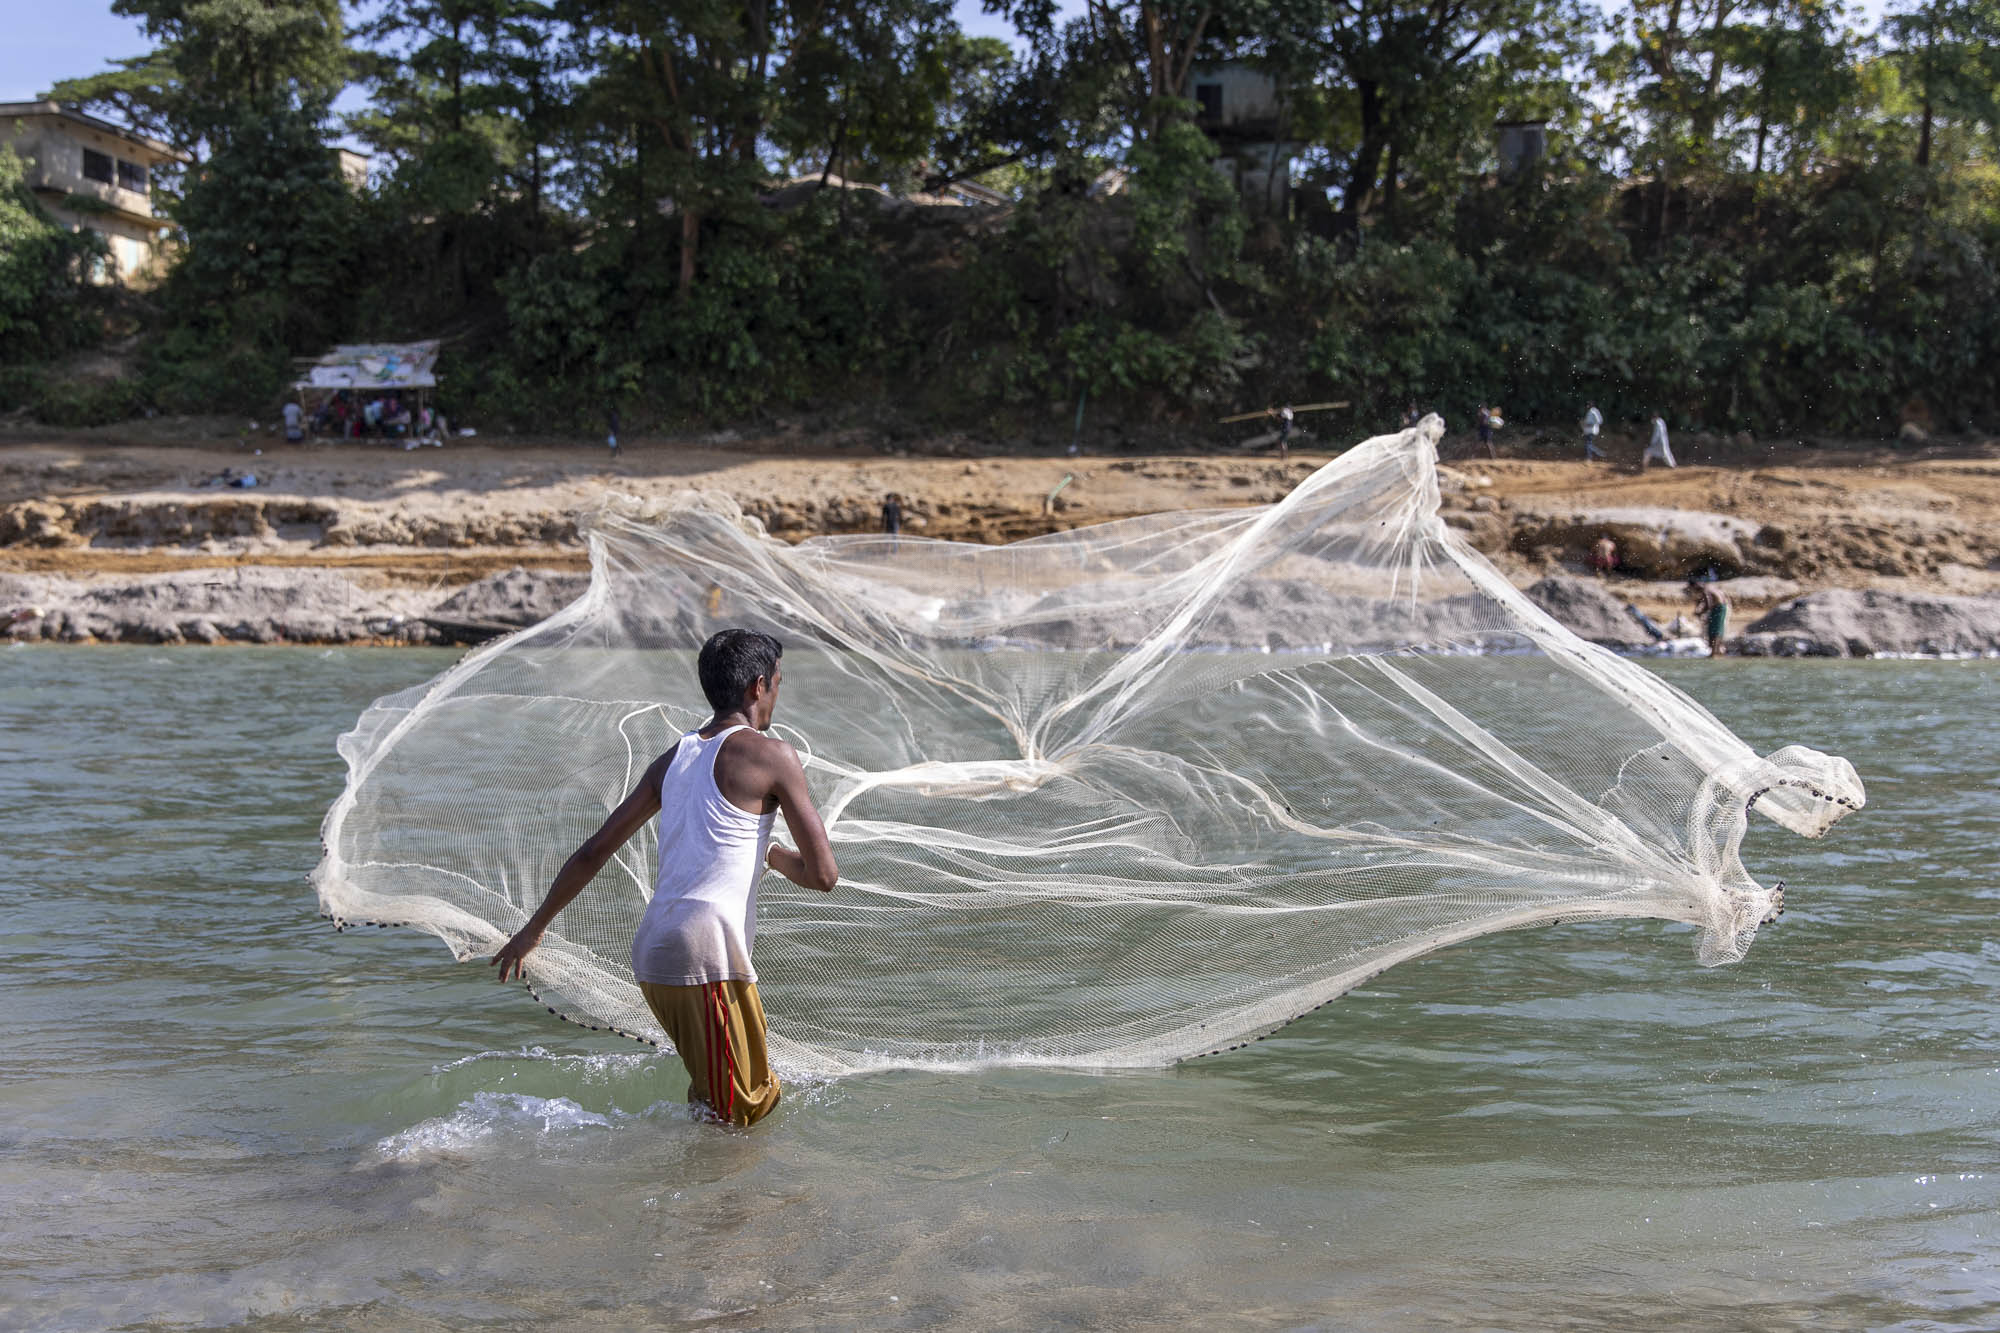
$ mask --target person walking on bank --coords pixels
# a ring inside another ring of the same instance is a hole
[[[1667,428],[1662,416],[1656,410],[1651,419],[1651,430],[1649,442],[1640,460],[1642,473],[1648,462],[1657,459],[1670,469],[1675,469],[1677,465],[1670,447]]]
[[[1607,457],[1597,445],[1604,418],[1593,400],[1587,403],[1587,409],[1581,421],[1585,450],[1585,461],[1603,460]]]
[[[615,459],[621,456],[620,444],[618,438],[622,422],[619,408],[614,404],[608,409],[608,427],[607,442],[611,458]]]
[[[1497,458],[1493,444],[1493,428],[1494,413],[1483,403],[1478,406],[1475,419],[1477,438],[1484,447],[1490,459]]]

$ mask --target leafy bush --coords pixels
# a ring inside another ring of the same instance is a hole
[[[56,427],[79,428],[112,424],[139,415],[148,404],[149,396],[146,386],[138,379],[62,378],[48,377],[31,405],[37,421]]]
[[[86,283],[90,265],[108,252],[102,238],[88,230],[72,232],[49,216],[25,185],[22,160],[9,149],[0,145],[0,364],[40,361],[87,344],[97,332]]]

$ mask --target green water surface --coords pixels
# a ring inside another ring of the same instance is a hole
[[[1762,751],[1795,740],[1850,757],[1868,783],[1870,807],[1815,844],[1755,820],[1744,860],[1759,877],[1788,880],[1790,912],[1732,969],[1698,969],[1687,929],[1640,922],[1587,924],[1490,937],[1399,968],[1250,1049],[1154,1073],[892,1072],[791,1087],[776,1118],[747,1134],[692,1121],[677,1061],[558,1023],[425,935],[327,928],[306,885],[321,816],[344,776],[332,740],[374,696],[425,679],[452,659],[426,651],[31,647],[0,650],[0,1168],[0,1327],[799,1327],[2000,1328],[2000,874],[2000,663],[1700,662],[1659,665]]]

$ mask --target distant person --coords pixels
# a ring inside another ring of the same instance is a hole
[[[1417,404],[1412,400],[1407,406],[1402,418],[1402,428],[1406,430],[1412,429],[1419,424],[1421,417]]]
[[[1278,414],[1279,420],[1278,445],[1281,460],[1288,458],[1289,439],[1294,428],[1295,413],[1292,407],[1288,404],[1281,408]]]
[[[1652,416],[1649,442],[1640,460],[1642,473],[1649,461],[1658,460],[1670,469],[1675,469],[1677,465],[1670,447],[1666,423],[1660,413],[1656,412]]]
[[[1593,546],[1589,558],[1589,567],[1602,577],[1607,576],[1615,570],[1618,558],[1616,545],[1609,533],[1600,536]]]
[[[619,408],[614,404],[608,410],[608,431],[607,440],[610,456],[614,459],[619,458],[621,453],[619,439],[622,420]]]
[[[1476,432],[1479,443],[1484,447],[1490,459],[1497,458],[1493,443],[1494,423],[1495,413],[1482,403],[1478,406],[1475,417]]]
[[[699,729],[686,732],[650,765],[634,789],[564,864],[537,910],[492,959],[501,981],[524,974],[524,964],[555,920],[631,837],[657,816],[658,864],[655,887],[632,943],[630,962],[641,993],[690,1075],[690,1100],[727,1123],[748,1127],[776,1108],[780,1083],[769,1067],[766,1023],[752,960],[759,882],[769,868],[804,888],[830,893],[839,879],[834,854],[809,792],[800,757],[790,744],[768,735],[781,686],[781,645],[767,634],[727,628],[710,637],[697,655],[697,677],[714,715]],[[781,810],[797,851],[771,841],[774,820]]]
[[[890,547],[892,553],[899,550],[899,537],[903,516],[899,494],[891,492],[886,496],[881,509],[882,531],[891,538]]]
[[[381,423],[385,404],[379,397],[370,399],[364,406],[362,414],[364,433],[381,433]]]
[[[1729,603],[1725,595],[1713,584],[1690,579],[1686,587],[1693,597],[1695,615],[1702,620],[1704,635],[1712,657],[1723,656],[1729,611]]]
[[[1581,424],[1586,454],[1584,461],[1603,460],[1607,457],[1599,447],[1598,441],[1603,424],[1603,416],[1594,401],[1588,403]]]
[[[289,442],[296,443],[302,441],[304,434],[304,414],[300,404],[294,401],[287,401],[282,408],[285,438]]]

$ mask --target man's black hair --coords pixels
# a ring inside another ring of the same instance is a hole
[[[742,707],[744,693],[760,676],[768,682],[774,675],[783,650],[781,644],[769,634],[733,627],[710,636],[699,652],[697,666],[698,678],[705,697],[719,715]]]

